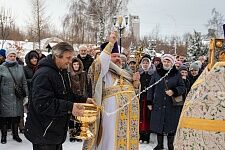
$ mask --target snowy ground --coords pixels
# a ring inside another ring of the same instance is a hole
[[[23,134],[20,134],[20,136],[23,140],[23,142],[21,143],[15,142],[17,141],[12,140],[12,136],[10,131],[9,133],[8,131],[7,142],[6,144],[1,144],[0,142],[0,150],[32,150],[32,144],[27,140],[25,138]],[[82,143],[75,142],[73,143],[69,142],[68,139],[67,139],[65,143],[63,145],[63,149],[66,150],[81,150],[82,146]],[[156,143],[156,136],[153,134],[151,134],[151,139],[150,144],[140,144],[140,149],[138,150],[151,150],[155,147]]]

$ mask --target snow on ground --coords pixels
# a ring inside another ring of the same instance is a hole
[[[13,140],[12,137],[11,132],[8,132],[7,141],[7,143],[5,144],[1,144],[0,142],[0,150],[32,150],[32,144],[26,139],[25,138],[23,134],[18,135],[23,139],[23,142],[21,143],[19,143]],[[68,141],[68,137],[66,141],[63,145],[63,150],[81,150],[82,146],[82,143],[74,142],[72,143]],[[156,136],[152,134],[150,144],[140,144],[140,149],[138,150],[151,150],[155,147],[156,143]]]

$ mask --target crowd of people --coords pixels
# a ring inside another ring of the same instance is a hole
[[[104,107],[104,111],[92,126],[92,131],[95,135],[95,138],[84,141],[83,150],[103,150],[122,149],[126,150],[130,149],[137,150],[140,144],[150,142],[150,134],[153,133],[157,134],[157,145],[153,150],[159,150],[165,147],[163,139],[167,135],[167,146],[169,150],[173,150],[173,143],[180,116],[185,99],[192,86],[206,66],[206,60],[204,56],[199,57],[198,61],[187,63],[184,56],[174,56],[170,54],[164,54],[161,58],[144,54],[139,61],[130,58],[127,53],[119,53],[116,34],[112,33],[107,42],[100,46],[93,57],[88,54],[86,45],[79,46],[79,54],[75,57],[73,47],[69,44],[65,42],[61,42],[52,47],[52,53],[45,57],[39,51],[33,50],[26,54],[25,59],[25,66],[17,56],[16,50],[12,48],[5,50],[0,50],[1,59],[0,72],[0,107],[1,143],[6,145],[7,139],[8,131],[12,131],[13,139],[18,142],[22,142],[18,132],[24,133],[26,138],[32,143],[34,150],[62,150],[62,143],[65,141],[68,129],[70,142],[82,142],[74,136],[79,133],[80,123],[74,120],[75,116],[83,116],[84,107],[78,103],[90,103],[96,105],[100,105]],[[17,90],[15,86],[20,86],[26,95],[21,98],[21,92]],[[182,102],[178,104],[174,100],[177,96],[182,96]],[[24,120],[24,113],[27,113],[26,123]],[[105,112],[116,112],[109,115]],[[140,97],[135,95],[141,92]]]

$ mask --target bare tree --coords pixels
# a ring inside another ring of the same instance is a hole
[[[2,39],[2,43],[1,47],[3,48],[5,42],[8,38],[10,34],[11,30],[14,25],[14,21],[15,23],[14,19],[11,14],[9,10],[8,11],[3,7],[1,7],[0,10],[0,39]]]
[[[31,25],[30,26],[29,34],[31,34],[31,36],[33,39],[33,41],[37,41],[38,43],[38,48],[41,49],[41,44],[40,42],[42,38],[46,37],[46,34],[49,33],[49,27],[48,22],[49,18],[50,17],[46,16],[45,9],[45,4],[43,0],[31,0],[32,10],[32,20],[33,20]]]
[[[20,28],[15,25],[13,25],[10,31],[10,33],[7,39],[9,40],[22,41],[25,39],[25,33],[21,30],[20,29]]]
[[[123,0],[125,1],[119,0],[112,1],[110,0],[74,0],[70,2],[70,8],[68,13],[65,17],[63,24],[64,34],[67,40],[70,39],[70,42],[83,43],[87,42],[90,43],[95,43],[98,41],[103,41],[107,31],[110,31],[113,25],[112,21],[113,17],[121,12],[121,10],[125,10],[127,5],[128,0]]]
[[[213,30],[214,30],[216,35],[214,36],[221,37],[223,36],[223,27],[222,27],[225,21],[224,16],[220,13],[217,11],[216,10],[214,7],[211,12],[212,18],[209,19],[207,24],[206,25],[207,28]]]
[[[147,36],[143,37],[140,41],[140,45],[144,48],[148,48],[146,49],[152,50],[154,46],[154,50],[158,53],[165,53],[174,54],[181,55],[185,56],[186,54],[187,45],[185,43],[181,38],[182,37],[176,36],[172,36],[170,37],[166,36],[162,37],[156,36],[154,36],[159,34],[154,34],[152,35]],[[154,33],[159,33],[157,32],[151,32]],[[175,49],[176,47],[176,51],[175,53]],[[176,45],[175,43],[176,41]]]
[[[84,43],[85,39],[85,32],[87,20],[88,20],[86,15],[87,5],[83,0],[75,0],[70,3],[69,11],[66,15],[63,22],[63,29],[65,40],[66,40],[72,43],[76,42],[77,43]]]
[[[121,15],[120,13],[124,13],[123,14],[127,11],[127,5],[129,0],[113,0],[115,1],[109,0],[89,0],[88,12],[91,17],[92,15],[91,19],[95,22],[98,22],[99,24],[99,31],[100,31],[99,35],[99,39],[102,43],[104,40],[105,35],[106,37],[106,32],[109,32],[112,28],[113,25],[112,22],[113,17],[120,14]]]

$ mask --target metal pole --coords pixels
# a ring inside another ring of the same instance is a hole
[[[225,39],[225,24],[223,24],[224,37]]]

